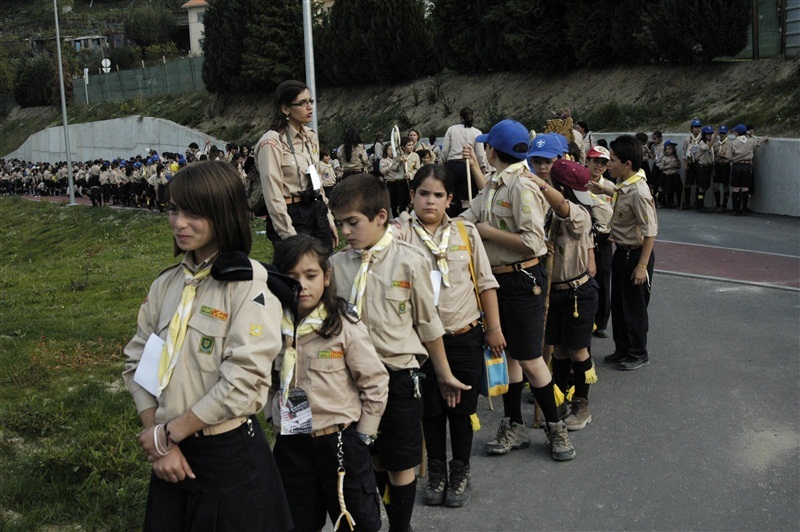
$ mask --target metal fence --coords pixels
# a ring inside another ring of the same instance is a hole
[[[786,8],[786,22],[785,53],[787,57],[793,57],[800,56],[800,0],[788,0]]]
[[[106,74],[91,75],[86,78],[77,78],[73,80],[73,102],[79,104],[94,104],[105,101],[123,101],[135,98],[190,92],[206,91],[201,75],[203,62],[203,56],[187,58],[141,69],[123,70],[113,70]]]

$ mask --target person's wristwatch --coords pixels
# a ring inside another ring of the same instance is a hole
[[[357,432],[358,436],[365,445],[370,446],[374,441],[374,440],[373,436]]]

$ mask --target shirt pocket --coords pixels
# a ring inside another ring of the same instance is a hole
[[[491,208],[492,216],[499,229],[506,231],[516,231],[516,224],[514,221],[514,217],[513,212],[509,203],[505,201],[498,203],[499,200],[495,199]]]
[[[410,288],[396,287],[391,287],[386,290],[385,299],[386,297],[386,312],[389,326],[402,324],[410,313],[411,309],[410,292]]]
[[[322,358],[319,357],[310,359],[309,368],[309,376],[311,383],[311,391],[313,391],[314,399],[324,401],[329,404],[343,403],[346,396],[347,385],[349,377],[348,369],[344,358]]]
[[[209,373],[218,371],[222,361],[222,354],[229,327],[228,321],[223,321],[200,314],[195,314],[189,319],[188,328],[184,342],[183,351],[184,362],[187,367]]]

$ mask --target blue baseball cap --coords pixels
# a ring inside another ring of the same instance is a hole
[[[702,126],[702,122],[698,119],[693,119],[691,123],[691,127],[700,127]]]
[[[719,133],[722,134],[727,134],[729,130],[728,131],[728,127],[724,125],[720,125],[718,129]]]
[[[549,159],[555,158],[562,154],[563,150],[559,137],[565,138],[561,135],[550,133],[536,135],[531,144],[530,149],[527,154],[527,158],[536,157],[541,157]]]
[[[493,148],[508,155],[519,159],[524,160],[528,151],[529,133],[526,127],[522,124],[514,120],[509,119],[505,119],[494,125],[487,134],[483,134],[476,137],[476,142],[481,142],[486,143]]]
[[[677,145],[674,141],[670,140],[666,140],[664,143],[664,147],[666,148],[668,146],[677,146]]]
[[[741,135],[747,132],[747,126],[741,123],[735,126],[734,129],[737,133]]]

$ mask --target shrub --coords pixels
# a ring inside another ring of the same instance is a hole
[[[57,65],[55,60],[47,54],[41,54],[32,58],[24,58],[20,61],[16,72],[13,92],[16,102],[23,107],[51,105],[55,103],[54,94],[58,94],[57,75]]]
[[[175,28],[173,13],[168,9],[158,5],[148,4],[126,12],[124,20],[124,31],[129,40],[140,46],[145,47],[156,44],[166,43],[170,40]]]

